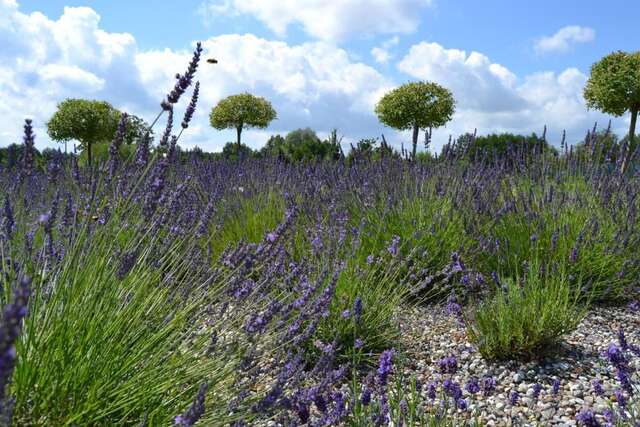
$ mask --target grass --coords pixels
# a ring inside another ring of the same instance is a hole
[[[493,297],[475,306],[466,322],[470,340],[475,343],[483,356],[492,360],[515,359],[528,360],[543,357],[565,335],[575,330],[587,311],[588,303],[584,298],[580,288],[572,285],[568,282],[567,272],[560,268],[545,266],[545,270],[541,271],[542,264],[535,260],[524,271],[514,277],[500,278],[504,289],[498,289]]]

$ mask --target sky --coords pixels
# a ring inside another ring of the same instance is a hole
[[[376,118],[373,107],[384,93],[404,83],[419,80],[434,81],[452,90],[457,102],[453,119],[444,127],[434,130],[430,149],[438,152],[449,137],[476,130],[479,135],[493,132],[540,133],[546,124],[549,142],[558,146],[563,129],[570,143],[578,143],[595,123],[604,128],[611,119],[614,132],[624,135],[630,117],[612,117],[587,108],[581,93],[593,63],[614,50],[637,50],[639,3],[626,0],[609,0],[606,4],[593,0],[541,0],[534,2],[454,0],[145,0],[0,0],[0,147],[20,141],[24,117],[34,119],[37,148],[60,146],[46,136],[46,122],[65,98],[101,99],[151,122],[158,112],[160,102],[173,86],[175,74],[184,72],[196,42],[202,40],[205,57],[216,57],[218,65],[202,63],[196,76],[202,88],[194,121],[179,142],[183,147],[217,151],[235,138],[235,132],[214,130],[208,123],[209,112],[223,97],[247,91],[270,100],[279,116],[267,129],[244,131],[242,141],[257,149],[272,135],[308,126],[324,137],[335,127],[346,145],[364,138],[385,136],[394,146],[409,145],[410,135],[384,126]],[[175,110],[180,121],[189,96],[187,92]]]

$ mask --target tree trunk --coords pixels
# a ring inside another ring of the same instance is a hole
[[[93,145],[89,142],[86,143],[87,149],[87,153],[88,165],[91,166],[92,164],[92,156],[91,145]]]
[[[242,125],[241,125],[236,128],[237,132],[237,143],[238,153],[240,152],[241,146],[241,141]]]
[[[415,160],[416,156],[417,149],[417,145],[419,133],[419,128],[417,124],[414,124],[413,128],[413,132],[412,143],[413,143],[412,150],[412,159]]]
[[[627,151],[623,160],[621,168],[621,172],[624,174],[629,166],[636,149],[635,136],[635,130],[639,108],[640,107],[636,105],[631,108],[631,117],[628,138]]]

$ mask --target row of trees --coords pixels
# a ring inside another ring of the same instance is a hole
[[[630,111],[631,117],[622,170],[626,170],[636,147],[635,130],[638,113],[640,109],[640,53],[614,52],[592,66],[590,77],[584,89],[587,106],[618,117]],[[443,126],[451,119],[455,111],[455,101],[451,91],[433,82],[409,82],[385,94],[376,105],[375,112],[382,123],[395,129],[412,131],[411,158],[415,159],[420,131],[431,132],[431,129]],[[69,99],[59,104],[58,109],[47,125],[49,136],[56,141],[77,140],[87,155],[88,163],[92,162],[92,145],[110,140],[116,130],[121,112],[106,102],[77,99]],[[278,115],[269,100],[247,93],[230,96],[222,100],[211,110],[209,118],[211,126],[216,129],[236,129],[236,151],[239,155],[249,147],[243,148],[241,138],[243,130],[250,128],[266,128]],[[295,160],[301,160],[309,157],[320,158],[330,158],[340,156],[340,147],[336,140],[323,143],[311,130],[302,129],[291,133],[285,138],[277,136],[270,139],[262,151]],[[130,143],[142,137],[149,129],[148,123],[133,115],[129,115],[127,121],[125,143]],[[522,138],[506,134],[501,139],[492,138],[493,142],[504,145],[509,140],[534,141],[530,136]],[[472,151],[481,148],[477,142]]]

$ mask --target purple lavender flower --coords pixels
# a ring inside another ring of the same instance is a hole
[[[443,388],[445,392],[448,396],[452,397],[455,402],[462,398],[462,390],[459,384],[454,381],[450,378],[446,378],[443,383]]]
[[[276,233],[274,232],[270,232],[266,234],[265,239],[266,241],[270,243],[274,243],[277,239],[278,237]]]
[[[136,148],[135,163],[138,167],[142,167],[146,166],[149,160],[150,152],[151,137],[150,132],[146,132],[144,136],[138,141]]]
[[[174,426],[188,427],[192,426],[201,418],[204,413],[205,409],[204,403],[207,390],[206,382],[200,385],[198,393],[192,404],[184,414],[176,416],[174,420]]]
[[[495,392],[496,384],[496,380],[492,377],[488,376],[483,378],[482,385],[483,394],[486,396],[490,395],[494,390]]]
[[[118,166],[119,160],[119,151],[125,137],[127,127],[127,123],[128,117],[127,113],[122,113],[119,122],[116,133],[109,148],[109,173],[108,178],[109,180],[113,179],[116,170]]]
[[[601,382],[597,379],[594,379],[592,382],[593,389],[594,393],[598,396],[604,396],[605,393]]]
[[[395,234],[392,238],[391,243],[387,250],[392,256],[396,256],[398,253],[398,249],[400,241],[400,237],[396,235]]]
[[[200,42],[198,42],[191,61],[184,75],[177,74],[176,77],[177,81],[172,91],[168,95],[161,105],[164,110],[168,110],[173,106],[170,104],[176,104],[181,96],[191,84],[196,72],[202,51],[203,50]]]
[[[512,391],[509,396],[509,400],[511,405],[514,406],[518,403],[519,397],[519,393],[516,391]]]
[[[362,300],[359,295],[355,300],[354,303],[353,308],[354,318],[357,324],[358,323],[359,323],[361,319],[362,313]]]
[[[7,239],[10,240],[13,234],[15,226],[15,222],[13,212],[10,201],[8,195],[5,195],[2,223],[2,230]]]
[[[616,389],[614,393],[616,398],[617,403],[621,409],[627,408],[626,407],[626,403],[627,405],[626,399],[622,390],[620,389]]]
[[[170,140],[173,124],[173,108],[171,107],[168,111],[167,121],[166,124],[165,129],[158,144],[158,146],[161,150],[168,151],[169,145],[169,138]]]
[[[572,250],[570,257],[570,261],[571,263],[575,263],[576,262],[578,258],[579,252],[578,246],[577,245],[573,247]]]
[[[371,400],[371,390],[367,387],[365,387],[361,395],[361,397],[360,401],[362,405],[366,406],[370,404]]]
[[[428,396],[431,400],[435,400],[436,396],[437,386],[436,382],[433,381],[429,383],[427,387],[427,398]]]
[[[389,374],[392,372],[393,364],[392,362],[394,354],[394,349],[384,350],[380,357],[379,366],[377,370],[378,377],[378,383],[382,386],[386,386],[388,379]]]
[[[453,355],[449,356],[441,359],[438,363],[440,372],[444,374],[455,374],[458,368],[457,363],[457,358]]]
[[[584,410],[577,414],[576,419],[580,425],[587,427],[598,427],[601,425],[596,418],[595,414],[589,410]]]
[[[557,378],[553,380],[552,385],[552,392],[553,396],[557,396],[558,395],[561,383],[559,379],[558,380]]]
[[[351,311],[348,309],[346,309],[342,311],[341,316],[345,319],[347,319],[351,317]]]
[[[366,263],[369,265],[371,265],[373,264],[375,259],[373,255],[371,254],[369,255],[368,255],[366,259]]]
[[[166,183],[166,176],[168,165],[167,159],[160,159],[157,163],[152,174],[151,181],[146,191],[143,207],[143,212],[145,219],[150,220],[156,210]]]
[[[479,392],[480,392],[480,386],[479,382],[477,378],[474,377],[469,380],[465,386],[465,390],[471,394],[475,394]]]
[[[458,304],[456,295],[453,291],[448,298],[447,302],[446,311],[450,315],[455,316],[457,320],[460,324],[464,324],[464,318],[462,312],[462,307]]]
[[[611,427],[615,426],[616,421],[616,417],[614,412],[608,408],[603,411],[603,416],[606,422],[606,427]]]
[[[629,310],[630,310],[635,313],[640,311],[640,300],[632,300],[628,305]]]
[[[189,104],[186,109],[184,117],[181,125],[183,129],[187,129],[195,111],[199,93],[199,80],[195,84],[191,100]]]
[[[627,366],[626,365],[626,360],[624,355],[619,347],[612,343],[607,349],[605,355],[608,360],[616,367],[623,365]]]
[[[33,172],[35,168],[35,135],[33,131],[32,123],[32,119],[25,119],[23,142],[24,142],[24,147],[22,157],[22,162],[21,177],[30,176]]]
[[[354,347],[355,349],[359,349],[363,347],[364,344],[362,339],[358,338],[356,338],[354,342]]]
[[[15,365],[17,355],[16,354],[15,343],[21,332],[23,319],[27,314],[27,309],[30,292],[31,279],[23,276],[14,290],[14,298],[12,303],[5,305],[3,312],[2,322],[0,324],[0,417],[5,420],[10,421],[11,416],[13,409],[13,399],[6,399],[6,395],[7,387],[11,379]]]

